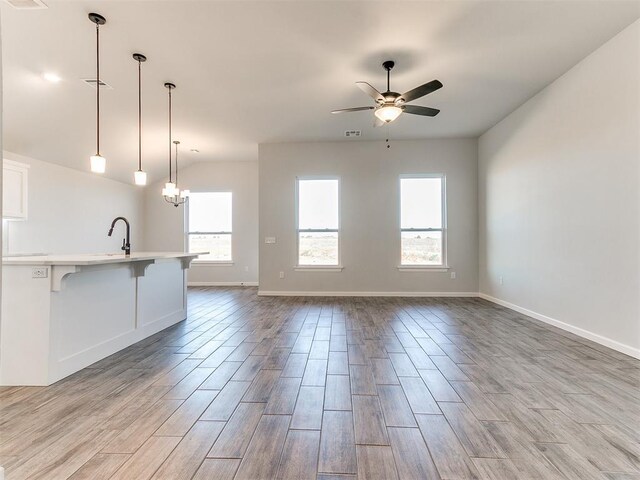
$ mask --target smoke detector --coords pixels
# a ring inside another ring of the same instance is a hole
[[[46,9],[49,7],[41,0],[6,0],[4,1],[15,9],[24,10]]]
[[[348,130],[344,132],[344,136],[347,137],[360,137],[361,135],[361,130]]]

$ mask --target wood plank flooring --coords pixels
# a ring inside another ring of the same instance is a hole
[[[640,361],[476,298],[260,298],[254,288],[191,288],[188,295],[189,319],[99,362],[50,387],[0,387],[0,461],[8,480],[35,479],[222,479],[269,480],[274,479],[411,480],[439,479],[570,480],[640,479]]]

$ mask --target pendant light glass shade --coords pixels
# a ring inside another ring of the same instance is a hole
[[[402,113],[402,109],[396,106],[383,106],[376,109],[374,113],[376,117],[386,123],[389,123],[393,121],[398,118],[398,116]]]
[[[101,173],[99,174],[105,173],[106,169],[106,159],[99,155],[94,155],[90,157],[90,167],[92,172],[97,173]]]
[[[147,184],[147,173],[143,171],[139,170],[139,171],[134,172],[134,180],[135,184],[139,186],[143,186]]]
[[[96,154],[90,157],[90,167],[92,172],[101,174],[106,172],[106,159],[100,155],[100,86],[101,82],[100,75],[100,64],[99,55],[100,51],[99,46],[99,26],[106,24],[106,19],[102,16],[96,13],[89,13],[88,17],[96,26]]]
[[[162,191],[163,196],[168,196],[170,197],[175,196],[176,192],[176,185],[172,182],[168,182],[164,184],[166,185],[165,186]]]

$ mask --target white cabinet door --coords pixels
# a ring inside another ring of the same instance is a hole
[[[8,160],[3,160],[3,194],[2,217],[8,219],[27,219],[28,179],[28,173],[29,165],[24,164]]]

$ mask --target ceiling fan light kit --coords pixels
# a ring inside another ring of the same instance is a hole
[[[382,106],[377,108],[374,112],[375,116],[385,123],[389,123],[395,120],[403,111],[401,107],[396,106],[392,105],[393,106]]]
[[[443,87],[442,83],[437,80],[433,80],[420,86],[401,94],[390,90],[390,72],[395,67],[395,62],[391,60],[383,62],[382,67],[387,71],[387,90],[381,93],[374,87],[366,82],[356,82],[356,84],[361,90],[374,99],[376,106],[362,107],[356,107],[331,111],[335,114],[340,113],[370,110],[374,110],[374,114],[377,120],[375,121],[374,126],[378,126],[390,123],[397,119],[403,113],[425,116],[435,116],[441,111],[433,108],[411,105],[407,105],[408,102],[423,97]]]

